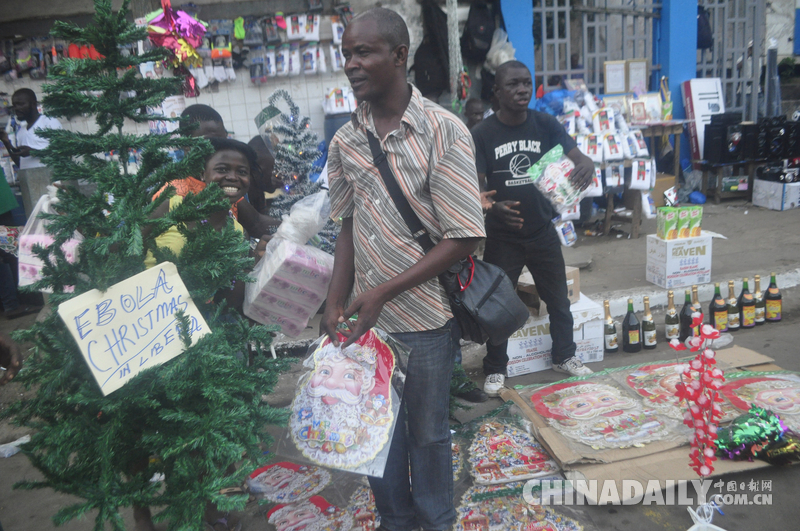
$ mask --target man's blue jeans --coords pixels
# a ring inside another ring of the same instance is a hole
[[[403,402],[395,429],[383,478],[369,478],[381,520],[381,525],[391,531],[410,531],[420,526],[425,530],[448,530],[455,519],[449,416],[450,383],[456,351],[459,347],[460,329],[452,318],[443,328],[430,331],[391,334],[412,349],[409,358],[403,396]],[[409,478],[409,464],[411,472],[411,482]]]

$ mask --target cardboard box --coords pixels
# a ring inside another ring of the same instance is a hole
[[[509,339],[507,352],[509,357],[507,368],[508,378],[552,368],[551,354],[552,344],[549,315],[531,315],[526,324]],[[570,309],[574,319],[573,338],[577,346],[576,354],[584,363],[602,361],[603,357],[603,307],[580,293],[580,301],[571,305]]]
[[[720,78],[703,78],[689,80],[682,83],[681,88],[686,116],[689,121],[688,126],[690,145],[693,160],[698,161],[703,159],[705,125],[710,123],[712,115],[725,112],[724,95]]]
[[[657,209],[657,237],[663,240],[676,240],[678,237],[678,226],[677,228],[679,208],[673,207],[661,207]]]
[[[675,185],[675,177],[672,175],[664,173],[657,173],[656,183],[652,192],[651,193],[654,203],[656,207],[662,207],[666,205],[664,195],[667,190]]]
[[[786,183],[756,179],[754,182],[753,194],[752,199],[753,205],[763,207],[774,210],[782,211],[800,207],[800,182]]]
[[[646,280],[663,288],[672,289],[710,282],[712,257],[712,237],[701,232],[700,237],[666,241],[652,234],[647,236]]]
[[[546,314],[546,307],[539,297],[533,278],[530,272],[525,268],[519,278],[517,286],[517,293],[522,301],[530,308],[534,309],[539,316]],[[580,269],[573,267],[567,266],[565,267],[568,296],[571,304],[574,304],[580,300]]]

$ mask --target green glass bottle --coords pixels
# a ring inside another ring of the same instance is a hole
[[[748,278],[743,278],[743,287],[737,302],[740,316],[740,328],[744,329],[755,328],[755,300],[749,290],[749,285]]]
[[[655,349],[657,345],[656,330],[656,326],[650,310],[650,306],[649,297],[646,296],[643,298],[644,310],[643,318],[641,323],[642,335],[642,345],[644,349]]]
[[[765,295],[766,309],[766,322],[777,322],[781,321],[782,315],[782,295],[776,283],[776,275],[773,271],[771,274],[770,284]]]
[[[755,302],[755,321],[756,325],[763,325],[766,321],[766,303],[763,292],[761,291],[760,282],[760,275],[754,275],[754,292],[753,294]]]
[[[642,348],[641,335],[641,325],[633,310],[633,299],[628,299],[628,310],[622,324],[623,338],[623,350],[626,352],[633,353],[640,352]]]
[[[667,341],[671,341],[673,339],[679,339],[680,333],[680,319],[674,304],[674,292],[671,290],[668,291],[668,306],[665,318],[665,334]]]
[[[719,283],[715,283],[715,294],[709,306],[709,324],[721,332],[727,331],[728,327],[727,305],[725,299],[721,296],[720,285]]]
[[[729,332],[736,331],[740,329],[740,318],[738,308],[738,302],[735,295],[734,281],[732,280],[728,282],[729,296],[727,300],[727,308],[728,320],[727,324]]]
[[[693,309],[691,292],[688,288],[685,292],[685,302],[682,308],[679,316],[680,320],[680,330],[679,341],[684,342],[688,337],[692,336],[693,331],[692,328],[692,317]]]

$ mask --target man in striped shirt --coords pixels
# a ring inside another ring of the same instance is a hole
[[[407,27],[401,17],[391,10],[377,8],[362,13],[347,26],[342,44],[346,73],[360,105],[331,142],[328,162],[332,218],[343,225],[336,246],[334,272],[320,329],[337,344],[336,327],[357,313],[357,320],[347,325],[345,347],[376,325],[412,348],[406,374],[403,401],[382,479],[369,477],[381,520],[381,530],[398,531],[449,529],[455,517],[448,417],[449,385],[460,334],[437,276],[459,260],[469,255],[485,235],[471,134],[458,118],[426,99],[406,79],[409,39]],[[378,138],[399,186],[436,245],[427,255],[414,239],[389,194],[374,163],[366,131]],[[412,493],[408,476],[411,468]]]

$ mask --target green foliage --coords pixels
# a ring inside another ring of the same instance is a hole
[[[45,262],[42,279],[34,289],[51,288],[53,306],[92,289],[104,290],[143,270],[145,253],[173,261],[211,331],[177,358],[141,373],[113,394],[103,396],[77,346],[55,311],[30,329],[17,333],[16,339],[35,345],[17,381],[37,389],[34,396],[13,404],[3,415],[36,430],[24,452],[45,478],[16,485],[21,488],[49,488],[82,498],[80,502],[60,510],[53,519],[57,525],[96,509],[95,529],[125,529],[118,508],[132,505],[160,507],[156,520],[169,521],[169,529],[200,530],[207,500],[224,510],[243,507],[247,499],[219,495],[219,489],[240,484],[245,476],[264,461],[262,445],[271,443],[264,427],[285,422],[287,411],[270,408],[261,398],[272,389],[287,362],[256,357],[252,365],[248,360],[248,343],[270,346],[270,328],[251,325],[236,312],[212,302],[216,291],[228,289],[252,265],[246,242],[230,223],[222,232],[198,221],[228,205],[217,185],[185,198],[181,205],[159,219],[151,219],[154,210],[174,192],[173,188],[151,203],[152,194],[166,183],[198,172],[211,145],[205,140],[154,135],[136,136],[121,132],[126,120],[142,122],[153,118],[140,110],[180,91],[180,79],[135,79],[136,65],[156,58],[156,52],[138,57],[121,57],[117,47],[145,38],[145,33],[126,21],[128,1],[114,14],[109,0],[96,0],[94,24],[85,29],[57,22],[53,33],[72,42],[94,44],[105,59],[64,61],[45,89],[44,106],[48,115],[66,117],[92,113],[96,118],[97,130],[91,135],[49,130],[50,147],[37,154],[53,169],[54,177],[67,185],[59,191],[58,215],[51,216],[48,229],[57,241],[53,247],[36,251]],[[156,246],[154,238],[174,224],[187,240],[179,257]],[[78,230],[84,235],[76,264],[68,263],[59,247]],[[138,169],[129,167],[125,155],[118,162],[105,160],[104,152],[128,153],[128,149],[142,149],[142,161]],[[170,148],[191,148],[184,160],[174,164],[165,152]],[[84,196],[74,184],[79,178],[97,186],[93,193]],[[155,473],[165,474],[163,483],[149,482]],[[74,293],[65,292],[65,286],[74,286]],[[226,472],[243,461],[235,473]],[[180,338],[187,343],[185,326]]]
[[[274,147],[275,171],[284,181],[284,193],[273,200],[269,212],[269,216],[280,219],[289,214],[292,206],[302,198],[322,190],[321,183],[310,181],[309,176],[313,163],[320,155],[317,145],[317,136],[309,130],[310,122],[309,117],[301,117],[299,108],[288,93],[282,89],[274,92],[268,101],[270,106],[277,108],[278,100],[283,99],[289,108],[289,113],[281,113],[272,131],[282,140]],[[315,242],[323,251],[333,254],[339,227],[329,219],[318,234],[319,241]]]

